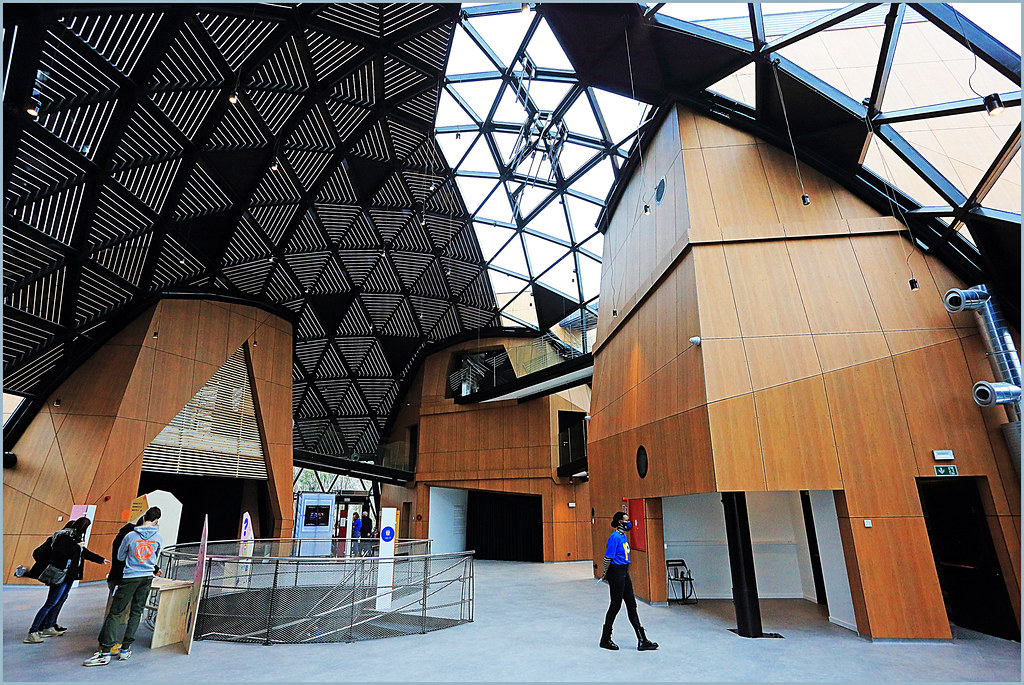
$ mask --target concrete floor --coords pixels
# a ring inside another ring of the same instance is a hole
[[[828,622],[819,606],[803,600],[765,600],[761,602],[764,630],[781,633],[785,639],[744,639],[727,630],[736,624],[730,600],[703,601],[694,606],[654,607],[641,603],[638,611],[650,637],[662,645],[656,652],[638,652],[623,609],[617,620],[615,638],[622,649],[615,653],[597,647],[609,591],[590,577],[591,562],[547,564],[476,562],[476,622],[428,634],[347,644],[261,646],[202,641],[194,644],[191,656],[184,655],[180,645],[150,650],[150,631],[141,627],[132,660],[86,669],[80,663],[94,651],[106,595],[105,583],[84,584],[73,590],[59,620],[70,632],[34,646],[20,642],[45,596],[44,587],[6,586],[3,592],[3,681],[139,681],[143,682],[242,681],[573,681],[600,682],[699,681],[1021,681],[1021,644],[957,629],[958,638],[948,642],[894,641],[871,642]]]

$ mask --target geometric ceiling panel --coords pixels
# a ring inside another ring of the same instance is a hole
[[[67,355],[85,358],[136,311],[170,291],[243,299],[296,323],[293,376],[296,392],[295,445],[327,450],[338,457],[371,456],[394,413],[399,391],[410,381],[427,340],[466,332],[457,304],[497,314],[496,301],[476,291],[463,302],[441,253],[467,221],[462,200],[445,182],[452,174],[429,137],[459,6],[442,4],[336,4],[332,5],[238,4],[67,7],[59,13],[28,4],[5,16],[5,29],[16,35],[6,74],[5,101],[29,103],[5,109],[5,295],[4,373],[6,389],[42,398],[70,371]]]

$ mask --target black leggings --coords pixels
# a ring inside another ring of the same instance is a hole
[[[625,600],[629,621],[635,629],[640,629],[641,625],[637,611],[637,606],[630,577],[628,573],[629,565],[623,565],[611,564],[606,575],[610,591],[610,605],[606,615],[605,626],[612,625],[624,599]]]

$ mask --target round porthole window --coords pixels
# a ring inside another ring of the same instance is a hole
[[[641,479],[646,477],[648,470],[648,456],[645,447],[641,445],[637,451],[636,462],[637,472]]]
[[[664,197],[666,190],[666,181],[665,177],[662,177],[657,184],[655,194],[655,198],[656,204],[660,204],[660,203]]]

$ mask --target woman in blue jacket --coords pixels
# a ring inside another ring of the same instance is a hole
[[[620,649],[611,639],[613,623],[624,599],[629,619],[637,635],[639,652],[658,649],[658,644],[647,639],[644,629],[641,624],[636,610],[637,606],[629,573],[630,550],[626,533],[633,527],[626,512],[619,511],[613,516],[611,524],[615,531],[609,536],[604,559],[604,571],[603,578],[608,582],[610,590],[610,605],[605,618],[600,647],[611,650]]]

